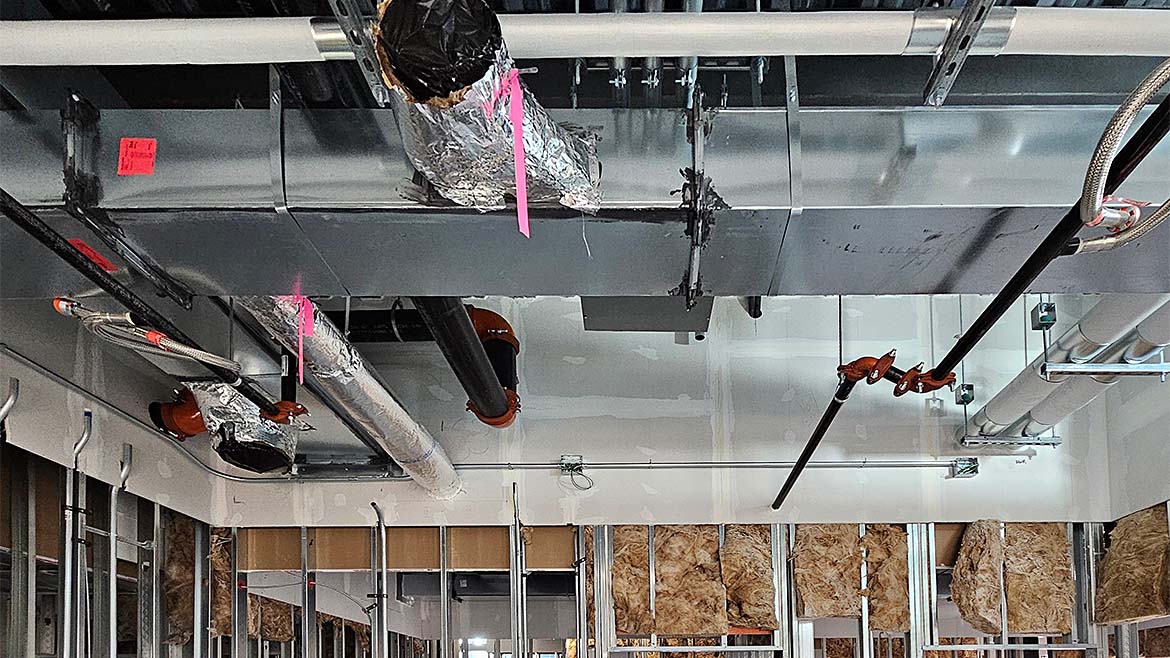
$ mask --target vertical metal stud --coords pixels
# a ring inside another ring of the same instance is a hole
[[[1001,653],[1006,658],[1009,652],[1006,648],[1009,643],[1008,612],[1007,607],[1006,591],[1003,565],[1000,565],[999,573],[1000,599],[1001,641],[1005,648]],[[1006,524],[1001,521],[999,530],[1001,545],[1006,546]]]
[[[587,658],[588,650],[588,624],[589,616],[587,591],[588,587],[586,563],[586,551],[592,548],[587,546],[585,540],[585,526],[576,526],[575,547],[576,585],[575,589],[576,617],[576,642],[578,658]]]
[[[517,484],[513,482],[513,521],[510,532],[510,572],[511,589],[513,658],[527,658],[527,628],[524,543],[522,536],[522,525],[520,519]]]
[[[60,537],[60,552],[58,596],[58,633],[57,646],[62,658],[77,658],[80,654],[79,648],[80,632],[78,621],[80,563],[83,554],[81,542],[85,500],[85,476],[75,469],[65,469],[62,483],[64,500],[62,531]]]
[[[193,628],[193,650],[194,658],[204,658],[208,655],[211,644],[209,629],[210,622],[209,595],[210,580],[208,574],[210,548],[209,541],[210,529],[207,524],[195,520],[194,525],[194,564],[193,609],[194,613]]]
[[[10,459],[10,488],[6,495],[9,507],[11,530],[11,579],[7,644],[5,653],[9,656],[33,656],[35,652],[35,637],[32,631],[36,626],[36,486],[35,463],[27,454],[13,450]]]
[[[439,529],[440,570],[440,658],[450,658],[452,645],[450,634],[450,614],[451,598],[449,564],[449,552],[447,527],[442,525]]]
[[[781,549],[782,533],[780,524],[770,524],[770,544],[774,594],[773,599],[773,611],[777,624],[776,628],[771,634],[771,645],[775,647],[784,647],[784,634],[786,626],[784,613],[785,609],[782,602],[785,595],[787,581],[782,572],[782,566],[787,563],[781,560]]]
[[[232,611],[231,626],[232,630],[231,651],[233,658],[237,656],[247,656],[248,601],[247,600],[248,592],[247,573],[240,570],[242,557],[238,529],[233,527],[231,531],[232,545],[230,559],[231,563],[232,601]]]
[[[372,624],[371,645],[372,655],[376,658],[389,658],[391,654],[388,614],[388,578],[387,535],[383,513],[377,502],[370,502],[376,514],[376,524],[372,531],[371,552],[371,573],[375,598]]]
[[[858,528],[861,554],[860,577],[861,604],[858,634],[858,658],[873,658],[873,649],[872,634],[869,621],[869,598],[867,594],[868,582],[868,575],[867,552],[864,543],[866,528],[865,524],[859,524]]]
[[[302,647],[300,658],[315,658],[319,655],[316,606],[316,578],[315,565],[311,564],[311,556],[309,550],[309,530],[305,527],[300,527],[301,575],[302,602],[301,611],[301,626],[302,630],[300,646]]]
[[[937,559],[935,529],[935,523],[928,523],[924,527],[926,546],[926,558],[924,575],[927,581],[925,590],[928,598],[928,604],[926,608],[928,615],[926,633],[926,641],[930,644],[935,645],[939,644],[937,576],[936,571]]]
[[[95,480],[89,485],[95,489],[90,503],[93,511],[90,517],[90,525],[96,530],[104,531],[104,535],[91,531],[90,538],[93,554],[93,589],[91,616],[92,640],[92,657],[97,658],[117,658],[116,643],[116,573],[117,531],[116,527],[118,491],[116,486],[108,487]]]
[[[655,546],[655,526],[651,524],[647,526],[648,546],[648,584],[650,616],[652,620],[656,620],[656,569]],[[658,646],[658,637],[656,632],[656,628],[652,628],[651,637],[651,646]],[[722,526],[720,526],[720,546],[722,543]],[[725,640],[721,644],[726,644]]]
[[[606,525],[594,526],[594,600],[595,658],[609,658],[610,650],[616,643],[613,627],[613,606],[610,592],[612,560],[612,547],[613,527]]]
[[[1139,631],[1137,623],[1126,624],[1114,626],[1114,633],[1116,640],[1116,658],[1139,658],[1140,654],[1139,639]]]

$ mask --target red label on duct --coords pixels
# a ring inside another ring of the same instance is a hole
[[[118,176],[141,175],[153,175],[157,145],[157,140],[153,138],[124,138],[120,140],[118,167],[117,172]]]
[[[100,268],[108,273],[113,273],[119,269],[114,264],[80,238],[72,238],[67,241],[79,251]]]

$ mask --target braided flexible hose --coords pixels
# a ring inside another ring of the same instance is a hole
[[[1104,190],[1107,173],[1120,147],[1122,139],[1132,125],[1141,110],[1158,91],[1170,81],[1170,59],[1167,59],[1151,72],[1124,101],[1113,116],[1102,135],[1094,152],[1087,171],[1080,203],[1080,214],[1082,222],[1087,225],[1096,225],[1102,218],[1112,221],[1123,221],[1122,213],[1118,210],[1105,208],[1103,204]]]

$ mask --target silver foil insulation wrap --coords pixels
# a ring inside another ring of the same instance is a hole
[[[286,471],[293,465],[297,443],[296,429],[290,425],[277,423],[261,416],[259,407],[231,386],[220,382],[191,381],[184,383],[194,397],[210,436],[212,448],[229,463],[254,472]]]
[[[413,418],[382,383],[371,366],[316,305],[305,299],[312,307],[313,325],[311,335],[302,336],[303,366],[316,382],[321,393],[330,397],[349,420],[378,439],[387,452],[413,480],[436,498],[443,500],[453,498],[462,489],[462,483],[443,448],[426,429]],[[298,348],[298,333],[310,334],[300,327],[301,303],[290,297],[240,297],[235,300],[254,316],[256,320],[284,346],[295,354]]]
[[[424,175],[442,196],[458,204],[486,211],[505,208],[505,197],[516,195],[512,124],[509,118],[511,98],[506,87],[514,64],[503,46],[497,54],[495,63],[481,79],[469,87],[461,103],[445,108],[411,102],[400,88],[392,89],[391,102],[408,158],[415,169]],[[600,169],[593,136],[572,131],[556,123],[521,81],[523,109],[523,133],[527,178],[527,195],[530,203],[555,202],[591,214],[601,206]]]

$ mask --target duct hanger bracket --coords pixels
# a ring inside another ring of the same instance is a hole
[[[1050,435],[1033,437],[1027,436],[999,436],[965,435],[959,440],[962,446],[967,448],[990,447],[1058,447],[1063,443],[1060,436]]]
[[[71,91],[67,94],[65,108],[61,113],[64,142],[64,210],[89,229],[113,252],[152,284],[158,292],[189,311],[192,307],[192,293],[146,255],[138,253],[125,238],[122,230],[105,212],[97,207],[101,199],[101,184],[96,165],[99,152],[100,131],[99,126],[100,112],[92,104],[77,93]]]
[[[330,0],[329,4],[344,34],[375,101],[380,108],[386,106],[390,99],[390,91],[385,85],[381,77],[381,69],[374,45],[370,27],[377,14],[371,0]]]
[[[687,310],[694,308],[703,292],[700,270],[701,253],[709,240],[715,212],[728,207],[714,190],[711,179],[705,175],[704,166],[705,159],[704,150],[706,140],[711,131],[713,112],[702,108],[703,92],[696,82],[687,116],[688,138],[692,148],[692,166],[683,169],[682,206],[687,214],[687,226],[685,234],[689,239],[690,244],[684,277],[678,288],[674,289],[671,294],[685,296]]]
[[[942,106],[969,54],[978,34],[988,17],[995,0],[967,0],[960,12],[958,17],[950,26],[941,49],[934,62],[933,68],[923,94],[924,103],[929,106],[938,107]]]

